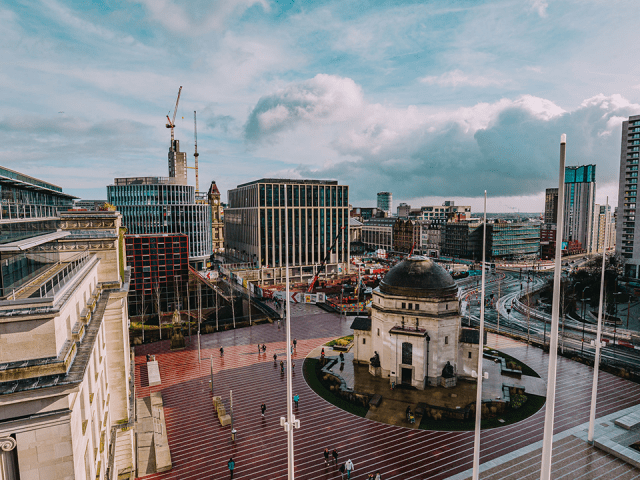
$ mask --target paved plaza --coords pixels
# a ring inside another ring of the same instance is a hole
[[[285,331],[274,324],[261,325],[202,336],[201,363],[198,359],[196,337],[192,336],[185,350],[170,353],[167,341],[136,347],[136,394],[139,398],[162,391],[173,470],[144,478],[152,479],[228,479],[227,462],[232,455],[236,463],[235,479],[286,479],[286,436],[279,422],[286,413],[286,381],[273,361],[274,352],[278,354],[278,361],[285,358]],[[326,402],[307,386],[302,374],[303,359],[321,344],[331,339],[352,333],[349,327],[352,320],[323,312],[312,306],[292,307],[292,337],[298,338],[292,392],[301,396],[297,415],[302,427],[294,433],[296,478],[302,480],[340,479],[336,466],[325,466],[321,450],[338,448],[341,463],[351,458],[355,467],[353,478],[365,478],[367,473],[380,470],[385,480],[468,478],[473,456],[473,432],[435,432],[382,423],[352,415]],[[596,465],[607,464],[616,471],[624,478],[640,477],[640,472],[566,433],[588,421],[593,369],[561,357],[558,361],[558,392],[555,411],[555,433],[559,435],[554,451],[553,479],[568,462],[560,452],[572,452],[581,458],[587,453]],[[523,478],[527,473],[539,477],[539,460],[535,456],[543,435],[544,408],[520,423],[482,432],[481,461],[487,471],[491,460],[501,463],[491,478]],[[640,403],[640,385],[600,372],[597,417],[609,415]],[[540,350],[505,338],[489,335],[488,345],[503,351],[529,365],[546,380],[548,356]],[[234,425],[238,432],[235,444],[230,437],[230,427],[221,427],[212,406],[210,357],[213,361],[215,395],[222,396],[226,409],[230,412],[229,391],[233,390]],[[159,365],[162,384],[149,388],[145,357],[147,353],[155,354]],[[513,476],[506,470],[500,475],[501,466],[511,460],[524,469]],[[267,343],[267,354],[258,354],[257,343]],[[263,401],[267,406],[265,418],[260,416],[260,405]],[[581,478],[615,478],[619,476],[587,476]],[[224,345],[224,356],[220,358],[219,347]],[[579,478],[575,471],[566,478]],[[583,462],[589,469],[592,462]]]

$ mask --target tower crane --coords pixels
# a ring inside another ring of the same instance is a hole
[[[179,102],[182,86],[180,86],[175,106],[173,117],[173,119],[170,119],[167,113],[167,117],[168,123],[166,124],[166,128],[170,128],[171,130],[171,147],[173,147],[174,141],[174,137],[175,119]]]

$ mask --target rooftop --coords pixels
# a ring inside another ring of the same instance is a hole
[[[264,183],[277,184],[293,184],[316,185],[338,185],[338,180],[323,180],[301,179],[284,179],[266,178],[261,179],[250,182],[238,185],[237,188],[251,185]]]

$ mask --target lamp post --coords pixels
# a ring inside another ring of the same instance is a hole
[[[581,356],[583,353],[584,342],[585,334],[585,325],[586,321],[584,317],[585,313],[584,312],[585,308],[584,301],[584,293],[588,286],[585,286],[582,291],[581,315],[582,323],[583,323],[582,334],[582,335]]]

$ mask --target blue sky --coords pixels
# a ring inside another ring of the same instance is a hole
[[[560,133],[568,133],[567,165],[597,164],[598,202],[616,204],[621,121],[640,112],[640,43],[636,42],[638,0],[563,0],[372,2],[355,1],[235,0],[176,2],[171,0],[105,1],[0,1],[0,19],[4,29],[0,76],[0,165],[56,183],[68,192],[84,198],[106,198],[106,185],[121,176],[166,176],[169,139],[165,115],[173,110],[179,85],[183,86],[176,124],[176,136],[193,161],[193,111],[198,110],[198,143],[201,190],[215,179],[225,198],[227,189],[261,177],[332,178],[350,186],[353,206],[374,206],[376,191],[392,191],[395,205],[402,201],[418,206],[451,199],[480,211],[483,191],[487,189],[489,211],[542,211],[544,189],[556,185]]]

